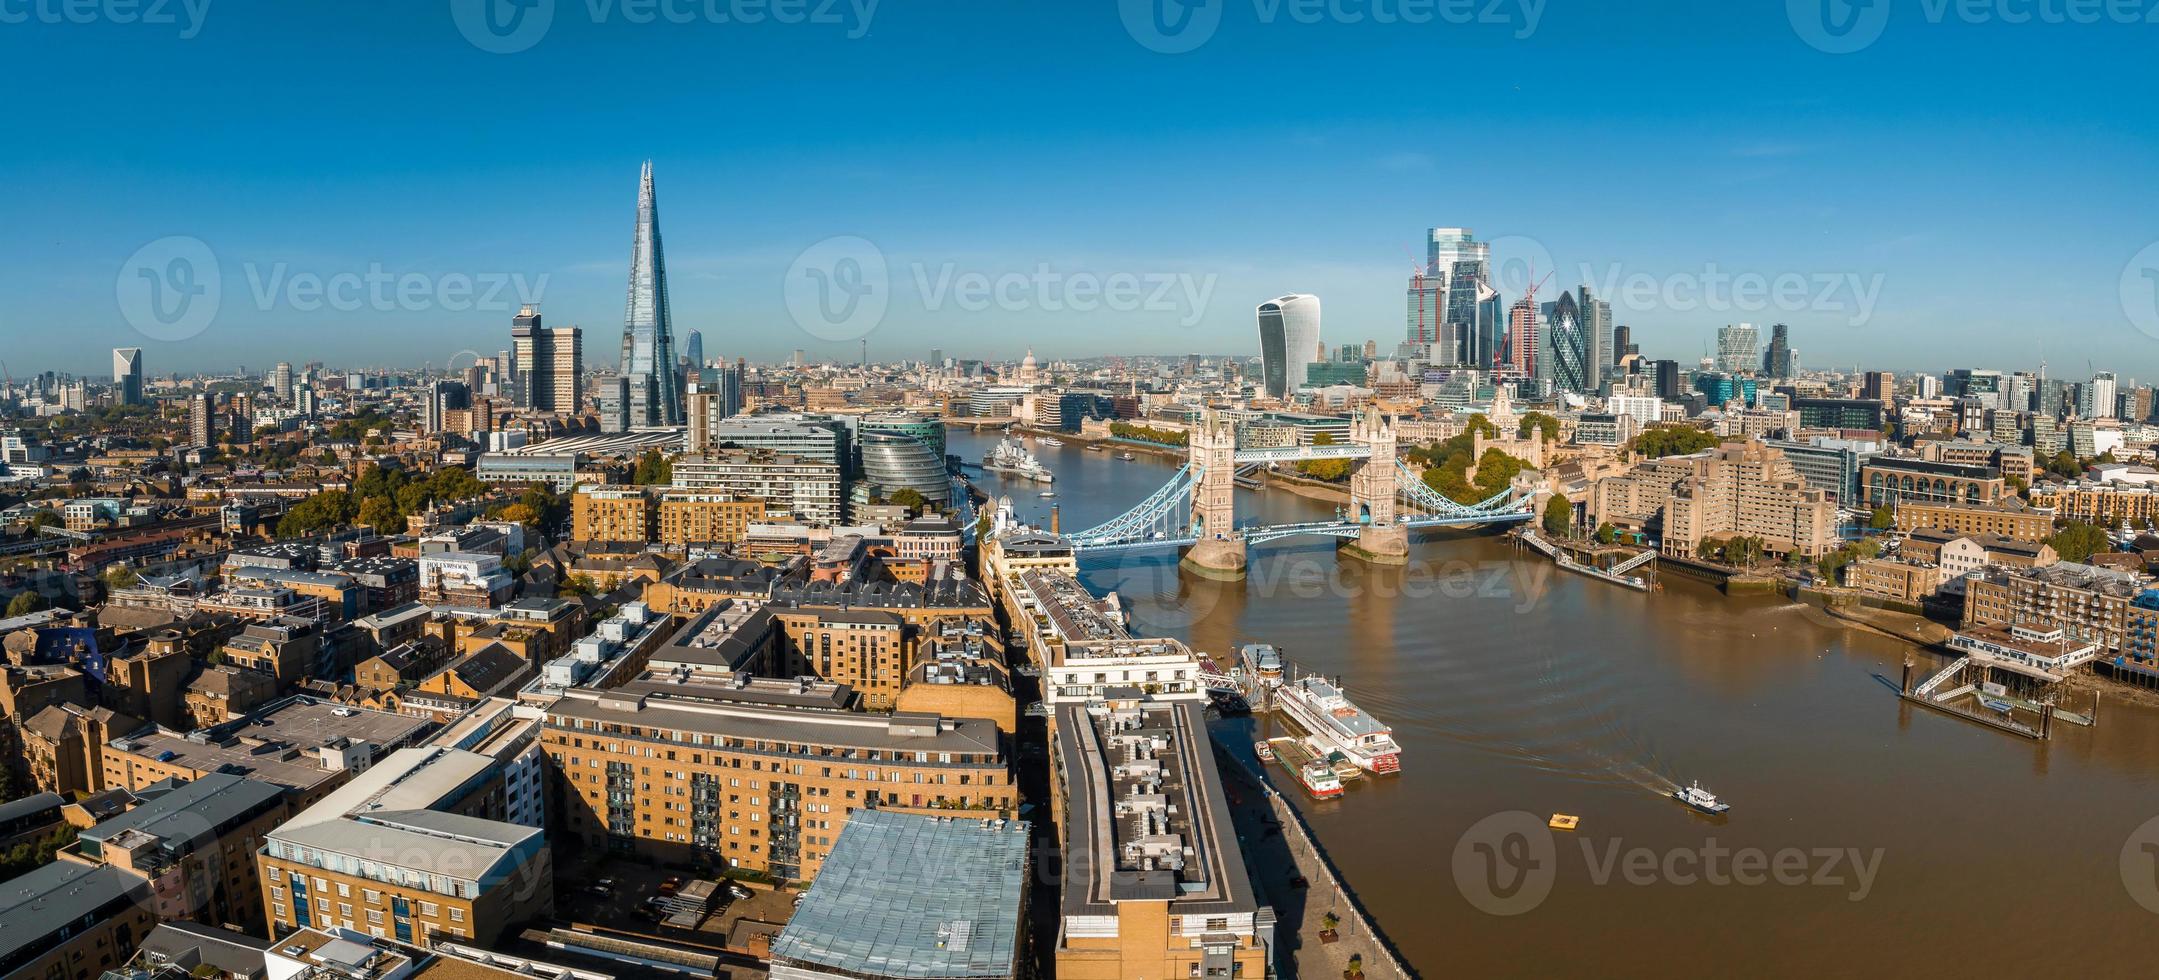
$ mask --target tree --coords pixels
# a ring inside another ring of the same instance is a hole
[[[6,614],[8,618],[20,617],[46,609],[49,605],[46,599],[36,591],[26,590],[16,595],[7,607]]]
[[[138,573],[133,569],[125,565],[116,565],[106,570],[100,577],[108,592],[132,587],[137,581]]]
[[[919,491],[910,487],[903,487],[893,492],[888,499],[890,503],[905,507],[911,512],[919,513],[928,502]]]
[[[301,537],[333,529],[352,522],[358,517],[360,505],[348,491],[330,490],[306,498],[297,503],[279,520],[276,535],[283,538]]]
[[[2049,543],[2064,562],[2087,562],[2093,555],[2111,551],[2111,541],[2104,530],[2092,524],[2081,522],[2071,522],[2057,532]]]
[[[1521,418],[1517,435],[1526,439],[1533,430],[1542,429],[1547,442],[1558,442],[1560,435],[1560,423],[1558,419],[1546,413],[1533,411],[1526,414]]]
[[[64,526],[64,520],[58,512],[50,509],[41,509],[33,514],[29,520],[28,525],[33,531],[47,527],[57,527]]]
[[[1564,494],[1554,494],[1547,502],[1543,517],[1543,527],[1549,533],[1555,536],[1565,536],[1571,533],[1573,514],[1573,504]]]
[[[1691,427],[1665,427],[1645,430],[1636,437],[1633,450],[1646,458],[1654,459],[1672,455],[1684,455],[1702,451],[1716,445],[1719,439],[1713,432]]]
[[[1602,523],[1595,533],[1596,539],[1599,543],[1609,545],[1616,543],[1619,537],[1619,531],[1615,526],[1609,523]]]
[[[529,526],[536,526],[540,516],[533,508],[521,502],[511,504],[504,508],[500,515],[500,519]]]
[[[588,574],[580,573],[571,576],[558,585],[558,593],[568,596],[591,596],[597,594],[599,590],[598,583]]]
[[[395,502],[388,496],[372,496],[364,499],[360,506],[357,517],[358,522],[379,530],[402,524],[402,518]]]
[[[1295,464],[1297,470],[1305,476],[1327,482],[1338,482],[1347,478],[1351,468],[1351,461],[1344,459],[1301,460]]]
[[[659,450],[655,448],[648,449],[639,457],[634,470],[631,482],[638,485],[663,485],[672,483],[672,461]]]
[[[1896,525],[1893,511],[1887,507],[1876,507],[1872,513],[1869,523],[1870,528],[1877,530],[1886,530]]]

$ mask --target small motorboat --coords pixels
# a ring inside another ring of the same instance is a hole
[[[1691,782],[1689,786],[1675,791],[1673,797],[1683,803],[1703,813],[1720,816],[1731,808],[1729,804],[1723,802],[1714,794],[1703,789],[1696,783]]]
[[[1254,749],[1257,756],[1264,762],[1275,762],[1276,755],[1270,744],[1265,741],[1254,742]]]
[[[1550,819],[1548,825],[1551,829],[1572,831],[1578,828],[1580,818],[1574,815],[1554,813]]]

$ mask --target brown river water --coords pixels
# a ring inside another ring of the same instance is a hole
[[[1375,568],[1335,557],[1331,541],[1299,538],[1255,547],[1247,580],[1222,584],[1178,574],[1173,553],[1108,556],[1082,566],[1088,585],[1126,598],[1138,633],[1176,636],[1226,662],[1244,642],[1275,643],[1296,666],[1340,678],[1355,702],[1392,727],[1402,748],[1403,774],[1354,782],[1343,799],[1318,804],[1288,790],[1349,882],[1409,962],[1424,974],[1666,976],[1716,971],[1748,976],[2148,975],[2159,922],[2159,710],[2103,701],[2097,728],[2058,725],[2052,741],[2035,743],[1899,702],[1893,689],[1910,645],[1845,626],[1780,597],[1727,598],[1712,587],[1668,575],[1664,592],[1646,595],[1559,570],[1496,536],[1458,533],[1419,539],[1407,568]],[[1054,501],[1032,486],[1008,488],[1020,513],[1043,521],[1055,502],[1068,532],[1116,515],[1163,483],[1176,464],[1083,452],[1076,443],[1035,451],[1058,476]],[[1239,493],[1240,520],[1322,520],[1335,506],[1277,490]],[[1668,794],[1693,779],[1734,805],[1721,820],[1695,815]],[[1240,753],[1275,724],[1264,717],[1224,721],[1217,732]],[[994,440],[954,431],[951,451],[973,461]],[[1554,812],[1582,818],[1573,833],[1543,829]],[[1921,668],[1944,660],[1920,651]]]

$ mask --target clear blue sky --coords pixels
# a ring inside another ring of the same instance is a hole
[[[1476,0],[1507,24],[1297,23],[1290,0],[1211,0],[1220,25],[1196,51],[1163,55],[1135,41],[1115,3],[885,0],[858,39],[845,2],[837,24],[707,23],[702,4],[681,3],[695,24],[635,23],[620,0],[556,0],[546,34],[519,54],[483,52],[458,31],[449,2],[213,1],[192,39],[177,25],[53,22],[56,0],[0,0],[0,53],[8,81],[0,175],[0,338],[10,370],[107,371],[107,347],[142,345],[152,374],[319,359],[348,366],[414,365],[507,346],[508,311],[430,302],[319,310],[263,287],[306,273],[545,279],[546,317],[587,328],[588,362],[611,362],[619,340],[638,164],[655,160],[678,336],[699,328],[709,356],[852,355],[797,328],[782,297],[791,261],[833,235],[872,241],[891,271],[889,310],[869,338],[872,356],[1164,353],[1252,349],[1252,306],[1282,291],[1321,295],[1328,343],[1401,337],[1404,282],[1426,226],[1463,225],[1560,266],[1547,290],[1615,275],[1690,290],[1706,270],[1804,278],[1800,308],[1728,309],[1713,303],[1622,303],[1617,315],[1651,356],[1697,357],[1718,323],[1789,321],[1807,365],[2032,366],[2044,351],[2063,377],[2094,360],[2145,380],[2159,379],[2159,344],[2124,315],[2122,271],[2159,233],[2159,137],[2150,72],[2159,26],[1929,22],[1922,0],[1891,0],[1881,38],[1857,54],[1827,55],[1801,40],[1783,3],[1548,1],[1525,40],[1520,0]],[[184,341],[145,338],[122,314],[115,283],[138,248],[169,235],[202,240],[216,257],[223,295],[208,327]],[[1056,282],[1126,276],[1213,285],[1199,308],[1049,311],[1031,288],[986,309],[938,290],[945,275],[1030,273],[1046,263]],[[1863,324],[1851,292],[1816,302],[1821,282],[1879,284]],[[1337,0],[1344,11],[1402,11],[1402,0]]]

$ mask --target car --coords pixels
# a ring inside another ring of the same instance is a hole
[[[753,892],[745,886],[738,884],[730,884],[728,887],[728,892],[735,900],[747,900],[753,897]]]
[[[682,877],[678,875],[670,875],[658,884],[658,891],[661,896],[675,895],[680,889],[683,883]]]

